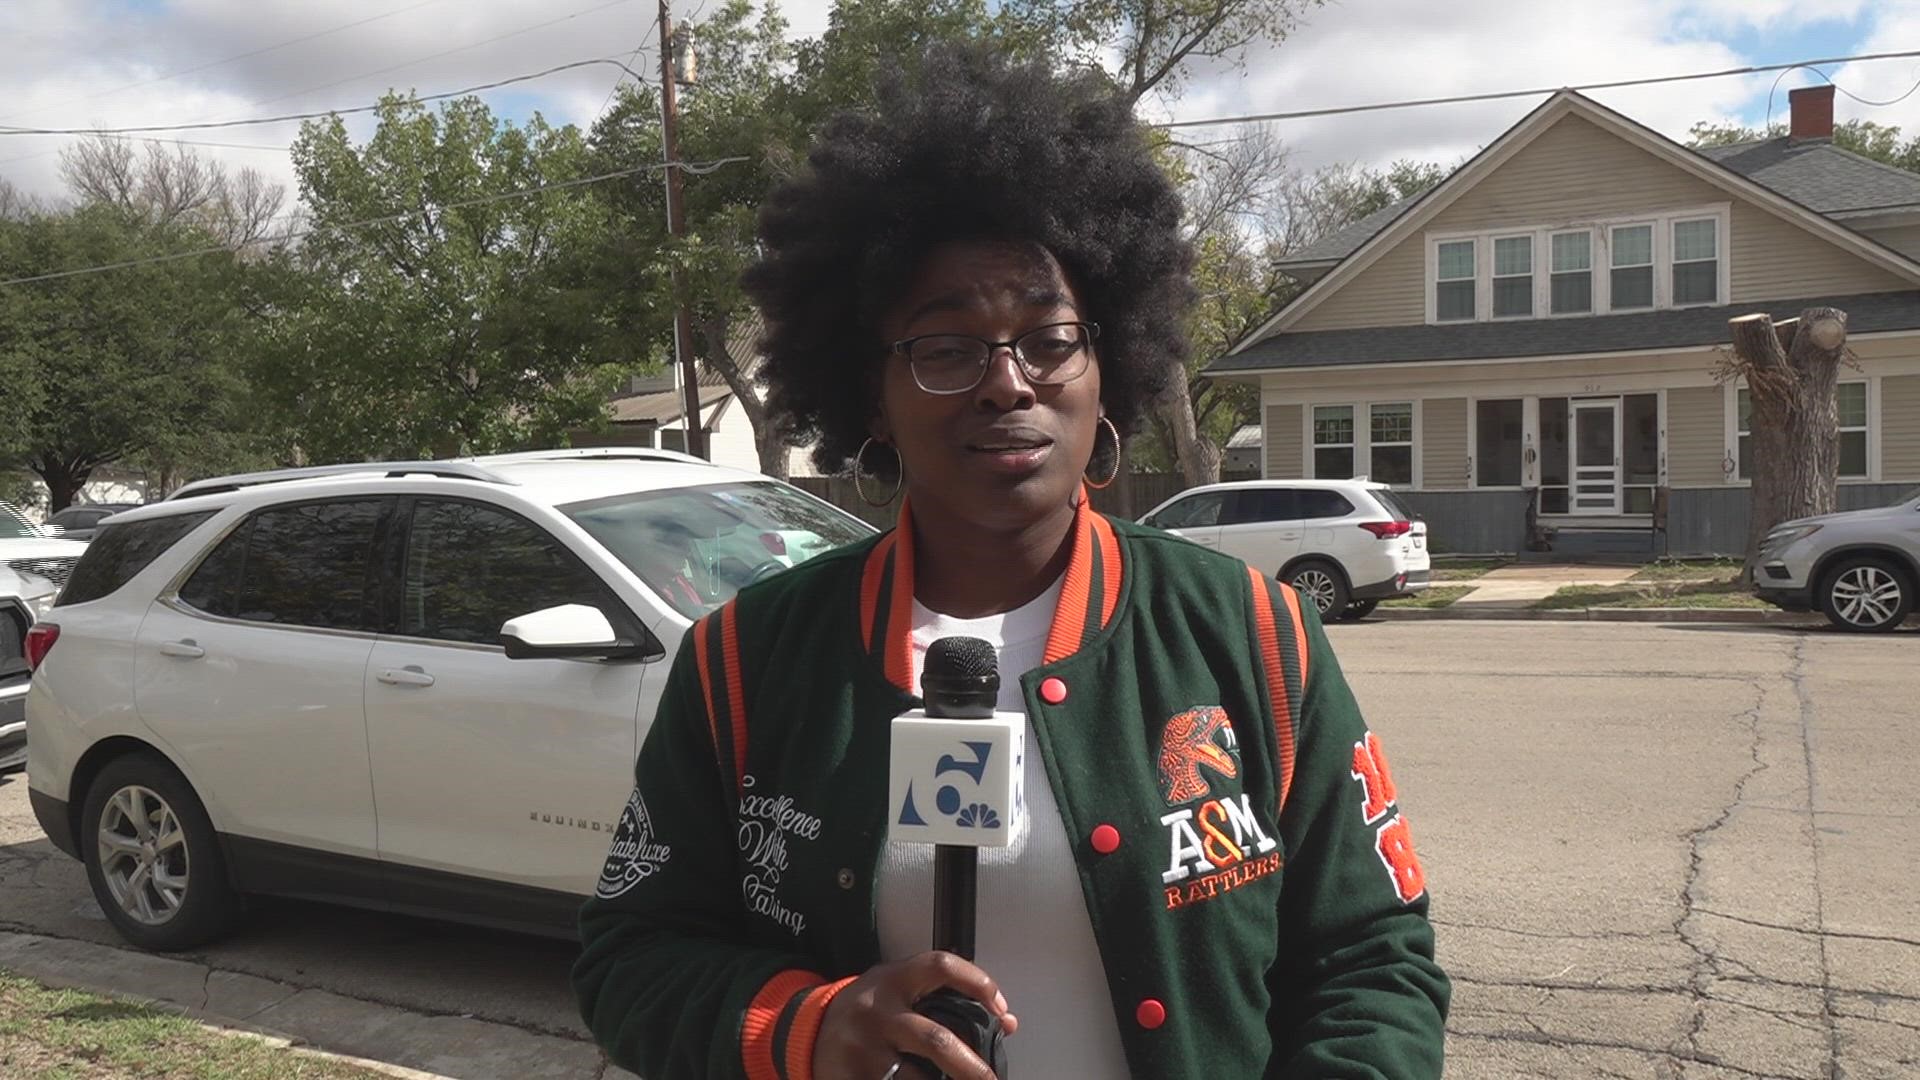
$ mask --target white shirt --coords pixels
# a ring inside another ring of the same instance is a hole
[[[1093,933],[1071,845],[1037,745],[1029,733],[1023,775],[1028,819],[1024,831],[1006,848],[979,849],[975,962],[997,982],[1020,1025],[1008,1042],[1009,1068],[1021,1077],[1102,1079],[1128,1075],[1111,995]],[[1015,611],[979,619],[953,619],[914,602],[912,640],[915,693],[927,646],[942,636],[975,636],[996,645],[1001,680],[997,709],[1025,715],[1019,676],[1040,666],[1062,584],[1058,580],[1048,591]],[[888,842],[883,850],[876,878],[876,909],[882,959],[893,962],[931,948],[934,862],[932,846]]]

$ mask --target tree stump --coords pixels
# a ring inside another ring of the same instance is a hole
[[[1754,314],[1729,319],[1734,354],[1723,377],[1746,379],[1751,406],[1749,425],[1752,455],[1750,515],[1746,552],[1747,576],[1753,575],[1761,543],[1772,528],[1784,521],[1834,512],[1839,452],[1836,409],[1837,371],[1845,347],[1847,315],[1837,308],[1808,308],[1797,318],[1775,323],[1768,314]]]

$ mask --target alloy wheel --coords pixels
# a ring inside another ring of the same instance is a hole
[[[186,834],[174,809],[150,787],[129,785],[115,792],[101,812],[97,838],[101,871],[111,895],[124,913],[142,924],[156,926],[174,919],[186,897],[189,884],[189,856]]]
[[[1864,627],[1878,626],[1891,620],[1901,608],[1903,597],[1901,581],[1880,567],[1872,565],[1860,565],[1849,568],[1835,578],[1830,593],[1830,602],[1841,618],[1853,625]]]
[[[1336,593],[1336,584],[1329,574],[1319,569],[1310,568],[1297,573],[1293,579],[1293,586],[1311,600],[1323,616],[1332,609]]]

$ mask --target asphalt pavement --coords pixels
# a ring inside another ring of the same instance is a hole
[[[1920,1076],[1920,899],[1911,872],[1916,817],[1906,787],[1920,755],[1920,631],[1866,638],[1772,626],[1376,621],[1330,629],[1341,661],[1385,747],[1432,887],[1441,958],[1455,979],[1449,1077],[1888,1078]],[[0,779],[0,966],[51,980],[148,996],[291,1036],[314,1046],[463,1080],[613,1076],[583,1034],[566,989],[569,945],[419,920],[288,902],[258,903],[241,935],[194,956],[159,958],[124,950],[93,902],[80,867],[48,846],[30,816],[23,776]]]

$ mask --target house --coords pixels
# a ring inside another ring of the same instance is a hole
[[[1238,427],[1230,437],[1224,449],[1221,465],[1222,475],[1260,475],[1262,471],[1263,445],[1263,432],[1260,424],[1249,424]]]
[[[1786,319],[1819,304],[1847,311],[1853,363],[1839,372],[1840,507],[1884,505],[1920,483],[1920,179],[1832,145],[1832,87],[1793,90],[1788,136],[1694,152],[1575,92],[1558,93],[1426,194],[1389,206],[1295,255],[1281,268],[1309,284],[1298,297],[1207,369],[1209,375],[1259,386],[1266,477],[1366,477],[1394,484],[1428,520],[1442,551],[1516,552],[1551,534],[1554,551],[1618,547],[1683,555],[1744,551],[1748,476],[1745,389],[1716,379],[1729,317],[1756,311]]]

